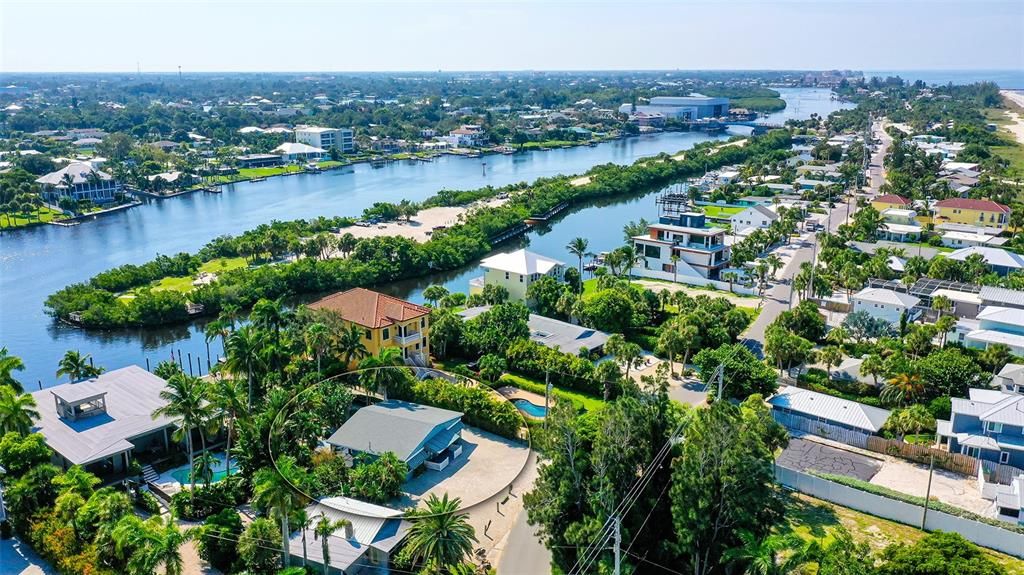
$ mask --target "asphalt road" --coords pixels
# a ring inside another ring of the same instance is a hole
[[[764,293],[762,311],[743,335],[745,345],[759,357],[763,357],[763,347],[766,328],[784,311],[790,309],[792,297],[792,280],[799,272],[802,263],[812,261],[817,241],[815,235],[811,234],[794,254],[787,266],[782,270],[777,282]],[[872,155],[871,165],[868,171],[869,186],[873,195],[885,180],[882,163],[892,140],[883,130],[882,124],[879,120],[873,127],[874,137],[879,138],[882,143]],[[855,198],[849,197],[846,204],[838,203],[830,213],[828,220],[828,229],[833,232],[852,215],[856,208]],[[792,301],[792,306],[799,302]]]
[[[519,514],[508,536],[506,545],[501,554],[497,567],[497,573],[504,575],[543,575],[551,572],[551,553],[539,541],[534,533],[534,528],[527,524],[527,513],[524,508]]]

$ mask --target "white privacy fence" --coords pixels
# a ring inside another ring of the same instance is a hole
[[[776,465],[775,470],[776,480],[782,485],[810,496],[880,517],[920,528],[924,512],[924,507],[860,490],[805,473]],[[1024,534],[973,520],[955,516],[929,508],[925,530],[955,532],[976,544],[1024,559]]]

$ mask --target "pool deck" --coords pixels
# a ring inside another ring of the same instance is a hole
[[[163,490],[169,494],[173,494],[184,489],[189,488],[187,484],[181,484],[173,475],[176,471],[187,469],[189,465],[185,464],[168,470],[160,474],[158,478],[154,483]],[[224,454],[220,452],[214,454],[219,463],[214,469],[215,472],[222,472],[226,470]],[[237,461],[232,460],[232,470],[233,474],[238,468]],[[202,481],[197,481],[197,485],[202,485]]]
[[[539,394],[523,390],[513,386],[504,386],[495,390],[509,401],[517,399],[524,399],[538,406],[545,406],[545,397]],[[550,400],[550,405],[553,406],[556,401],[552,393]],[[524,413],[524,416],[533,418],[534,417]]]

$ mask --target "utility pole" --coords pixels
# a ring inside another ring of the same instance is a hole
[[[716,396],[716,401],[720,401],[722,399],[724,391],[724,362],[716,370],[717,379],[718,387],[718,392]]]
[[[921,525],[921,530],[925,530],[925,527],[929,505],[930,492],[934,467],[934,453],[930,454],[929,474],[923,513]]]
[[[614,518],[614,526],[615,530],[614,535],[614,575],[621,575],[621,519],[617,514]]]

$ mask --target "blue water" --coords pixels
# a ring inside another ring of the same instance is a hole
[[[168,359],[174,349],[206,370],[207,352],[214,362],[221,352],[219,339],[205,343],[200,322],[164,328],[86,331],[54,321],[44,314],[43,300],[49,293],[116,265],[145,262],[156,255],[196,250],[216,235],[241,232],[274,219],[310,218],[319,215],[356,215],[375,201],[422,200],[441,189],[471,189],[490,184],[496,186],[553,175],[580,173],[599,163],[629,164],[641,157],[688,149],[698,142],[729,136],[697,133],[665,133],[618,140],[596,146],[470,159],[443,157],[431,163],[394,163],[378,170],[364,164],[348,171],[270,179],[264,182],[229,185],[223,194],[197,194],[161,200],[69,228],[42,226],[19,232],[0,234],[0,345],[23,359],[27,370],[13,374],[29,389],[54,385],[57,363],[67,349],[93,354],[96,365],[110,369]],[[503,251],[522,244],[552,257],[570,260],[563,246],[574,236],[588,237],[591,252],[607,251],[622,244],[621,226],[632,219],[657,217],[651,199],[633,199],[589,207],[567,215],[552,226],[537,226],[517,244],[502,246]],[[831,99],[831,91],[822,89],[783,89],[787,109],[768,116],[769,122],[827,114],[846,105]],[[376,288],[421,303],[423,287],[440,283],[452,290],[467,291],[469,279],[481,273],[476,264],[463,269]]]
[[[982,82],[993,82],[1005,89],[1024,89],[1024,70],[873,70],[864,72],[865,78],[877,77],[884,78],[892,76],[897,76],[910,81],[920,80],[930,85],[944,85],[950,83],[961,85]]]
[[[547,409],[543,406],[539,406],[525,399],[515,399],[511,401],[519,410],[528,415],[535,418],[544,418],[547,414]]]

